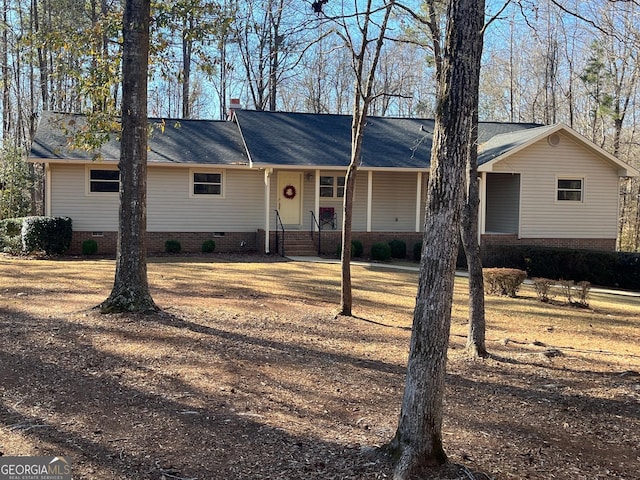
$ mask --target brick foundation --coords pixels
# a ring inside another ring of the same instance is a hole
[[[223,235],[217,236],[210,232],[147,232],[148,253],[163,253],[165,249],[164,245],[167,240],[179,240],[184,253],[200,253],[203,241],[213,239],[216,244],[215,252],[256,252],[261,253],[265,251],[265,241],[264,229],[253,232],[227,232]],[[616,239],[532,238],[519,238],[515,235],[488,235],[482,235],[482,247],[496,245],[525,245],[605,251],[616,251]],[[414,244],[422,241],[423,234],[414,232],[352,232],[352,239],[362,241],[365,257],[369,257],[372,244],[379,242],[389,242],[395,238],[406,242],[408,258],[412,258]],[[92,239],[98,243],[98,254],[115,254],[117,243],[117,232],[88,232],[74,231],[69,254],[81,254],[83,240]],[[323,230],[321,234],[321,255],[335,256],[341,241],[341,232],[336,230]],[[287,241],[310,239],[310,231],[289,231],[285,233]],[[270,234],[270,250],[275,254],[276,234],[273,230]],[[314,232],[314,244],[317,245],[317,232]]]
[[[588,238],[519,238],[514,234],[504,234],[496,235],[486,234],[482,236],[482,247],[496,245],[540,246],[545,247],[591,250],[598,251],[616,251],[616,239]]]
[[[188,253],[200,253],[203,242],[211,239],[216,243],[215,252],[254,252],[258,251],[256,242],[257,238],[256,232],[227,232],[223,235],[215,235],[210,232],[147,232],[147,245],[148,253],[165,253],[165,241],[170,240],[178,240],[181,245],[181,252]],[[115,254],[117,246],[117,232],[82,232],[74,231],[69,254],[82,254],[82,242],[88,239],[94,239],[98,245],[98,254]]]
[[[363,257],[367,259],[370,255],[372,244],[380,242],[388,242],[395,239],[401,240],[406,243],[407,251],[407,258],[411,259],[413,255],[413,248],[414,244],[421,241],[423,236],[422,233],[410,232],[352,232],[352,239],[361,241],[363,245]],[[335,257],[342,240],[342,232],[337,230],[323,230],[321,233],[321,254],[324,256]],[[286,245],[304,240],[311,242],[309,231],[295,231],[287,230],[285,234]],[[270,248],[271,252],[276,253],[276,232],[272,231],[270,234]],[[313,243],[316,247],[313,251],[317,255],[317,239],[318,232],[314,232],[313,239]],[[264,230],[260,233],[264,238]],[[289,251],[285,247],[285,254]]]

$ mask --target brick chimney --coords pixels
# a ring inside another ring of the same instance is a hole
[[[229,121],[233,121],[234,114],[235,110],[239,110],[241,108],[240,105],[240,99],[236,98],[231,98],[230,101],[229,107],[228,118]]]

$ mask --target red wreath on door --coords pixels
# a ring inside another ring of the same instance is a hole
[[[293,199],[296,195],[296,188],[292,185],[288,185],[284,187],[283,192],[283,196],[288,199]]]

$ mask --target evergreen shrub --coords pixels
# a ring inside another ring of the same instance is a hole
[[[21,235],[23,220],[25,220],[22,217],[18,218],[9,218],[0,220],[0,236],[19,236]]]
[[[389,242],[389,245],[392,258],[401,259],[406,259],[406,243],[403,241],[398,239],[394,239]]]
[[[178,240],[170,239],[165,242],[165,252],[168,253],[179,253],[181,250],[181,244]]]
[[[30,253],[36,251],[43,251],[49,255],[61,254],[68,250],[71,244],[72,234],[72,220],[67,217],[56,217],[32,216],[23,218],[21,234],[22,240],[22,250],[26,253]]]
[[[558,280],[563,279],[579,282],[586,280],[589,284],[634,290],[640,290],[640,253],[594,251],[575,249],[568,249],[532,246],[520,246],[494,245],[486,247],[483,252],[483,266],[488,267],[513,268],[525,270],[530,277],[538,277]]]
[[[391,259],[391,248],[388,243],[379,242],[372,245],[371,252],[371,259],[377,261],[385,261]]]
[[[202,253],[213,253],[215,249],[216,245],[214,240],[213,239],[209,239],[209,240],[204,241],[201,248]]]
[[[364,248],[362,242],[359,240],[353,240],[351,241],[352,251],[352,256],[355,257],[360,257],[362,256],[364,252]]]
[[[88,239],[82,242],[82,254],[85,255],[93,255],[97,253],[98,249],[98,245],[96,240],[90,239]]]
[[[414,244],[413,249],[413,260],[417,262],[420,262],[422,253],[422,246],[423,246],[422,242],[418,242]]]
[[[359,240],[351,240],[351,253],[352,257],[362,257],[364,250],[362,242]],[[339,243],[336,250],[336,257],[341,259],[342,253],[342,245],[343,244]]]
[[[6,219],[0,220],[0,251],[6,253],[17,255],[21,253],[22,249],[21,233],[23,218],[8,218]]]
[[[467,269],[466,255],[464,251],[464,248],[460,245],[457,256],[456,263],[456,268],[461,270]],[[413,249],[413,261],[420,262],[422,254],[422,250],[423,242],[421,241],[414,244]]]

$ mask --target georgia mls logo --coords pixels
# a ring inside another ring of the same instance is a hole
[[[16,457],[4,456],[0,458],[0,480],[71,480],[71,461],[64,457]]]

